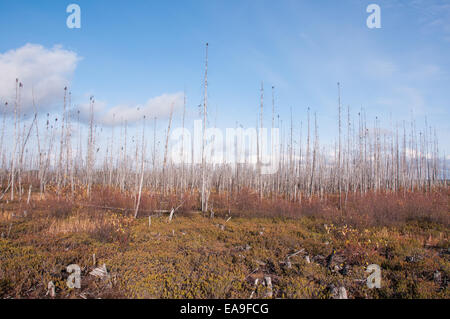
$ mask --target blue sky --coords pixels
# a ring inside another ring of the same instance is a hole
[[[76,67],[68,75],[75,105],[87,103],[89,95],[94,95],[105,111],[114,107],[131,107],[166,94],[171,95],[186,91],[190,118],[197,116],[197,107],[202,101],[205,43],[209,41],[209,123],[224,127],[234,127],[236,121],[246,126],[255,126],[259,104],[261,80],[265,86],[266,125],[270,126],[271,86],[275,86],[277,112],[288,124],[291,106],[297,131],[300,121],[306,121],[306,106],[318,114],[321,141],[333,141],[337,131],[337,81],[342,83],[342,106],[350,106],[355,120],[358,109],[365,107],[370,122],[377,116],[388,126],[391,115],[394,121],[410,120],[412,115],[421,127],[426,115],[430,124],[436,127],[442,149],[450,153],[449,115],[450,107],[450,3],[444,0],[382,1],[378,0],[308,1],[293,0],[269,1],[264,0],[190,1],[106,1],[102,0],[54,1],[1,0],[0,5],[0,54],[20,48],[29,43],[51,50],[56,44],[77,55]],[[368,29],[366,6],[376,2],[381,8],[382,29]],[[81,29],[68,29],[66,8],[71,2],[81,6]],[[55,111],[62,104],[48,103]]]

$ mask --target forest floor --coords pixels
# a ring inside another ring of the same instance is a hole
[[[0,298],[251,298],[333,298],[333,288],[345,287],[348,298],[450,298],[448,283],[450,276],[450,230],[447,224],[430,220],[412,219],[390,224],[358,225],[344,221],[334,222],[322,216],[281,217],[217,216],[212,218],[195,212],[176,212],[171,222],[166,215],[151,217],[151,226],[147,217],[136,219],[129,215],[107,209],[85,208],[80,204],[67,206],[33,198],[31,205],[2,201],[0,217]],[[378,264],[381,269],[381,287],[370,289],[367,285],[367,265]],[[69,274],[66,269],[71,264],[79,265],[81,272],[81,288],[70,289],[67,285]],[[89,274],[93,269],[105,265],[109,275],[102,278]],[[55,286],[55,297],[48,292],[48,284],[51,280]],[[266,277],[270,277],[272,289],[266,283]],[[448,217],[448,204],[442,213]]]

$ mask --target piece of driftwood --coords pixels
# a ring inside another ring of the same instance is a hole
[[[172,209],[169,216],[168,221],[170,223],[172,221],[174,212],[174,209]]]
[[[88,207],[101,209],[112,210],[117,210],[126,212],[127,211],[131,211],[134,209],[130,208],[122,208],[118,207],[104,206],[88,204],[84,204],[83,207]]]
[[[346,288],[342,286],[338,287],[336,287],[333,285],[329,288],[331,288],[331,298],[334,299],[348,299]]]
[[[280,264],[282,264],[286,265],[287,268],[290,269],[292,268],[292,264],[290,260],[291,258],[296,256],[300,254],[305,252],[305,248],[304,250],[303,248],[287,256],[285,261],[281,261]],[[309,261],[309,257],[307,255],[308,259]],[[308,260],[307,263],[309,263]]]
[[[79,294],[79,296],[83,299],[87,299],[87,296],[83,293]]]
[[[174,213],[184,204],[184,200],[180,205],[175,208],[172,208],[172,209],[169,216],[168,221],[169,222],[171,222],[173,218]]]
[[[254,282],[254,288],[250,295],[249,299],[252,299],[256,291],[259,280],[257,277]]]
[[[48,295],[53,298],[56,296],[55,287],[55,283],[54,285],[53,281],[50,281],[48,284],[46,296]]]
[[[108,279],[110,276],[108,272],[105,264],[104,263],[102,267],[98,267],[91,271],[89,274],[96,277],[103,279]]]
[[[305,250],[306,249],[301,249],[287,256],[287,259],[291,258],[299,254],[304,252]]]
[[[125,213],[126,212],[134,211],[136,209],[130,208],[113,207],[109,206],[102,206],[96,205],[86,204],[82,206],[84,207],[88,207],[107,210],[121,211]],[[146,214],[152,214],[148,216],[160,216],[163,214],[167,214],[171,212],[171,210],[139,210],[139,215]]]
[[[267,298],[272,298],[273,296],[273,290],[271,278],[270,276],[266,276],[264,277],[267,290],[265,296]]]

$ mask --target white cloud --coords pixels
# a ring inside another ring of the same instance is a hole
[[[74,52],[65,50],[60,46],[55,46],[49,49],[37,44],[27,44],[22,47],[12,50],[0,54],[0,100],[9,102],[13,106],[15,95],[16,77],[23,85],[21,97],[22,110],[26,112],[32,108],[32,92],[34,92],[35,101],[41,109],[48,109],[55,105],[56,102],[62,101],[64,93],[64,87],[69,85],[69,83],[80,57]]]
[[[90,112],[90,102],[85,103],[77,104],[73,110],[72,108],[72,115],[73,119],[78,119],[82,122],[86,122],[86,124],[89,120]],[[93,109],[94,113],[94,120],[97,122],[102,119],[99,117],[106,112],[107,103],[103,101],[99,100],[95,100],[95,97],[94,99]],[[90,101],[88,96],[86,96],[86,101]]]
[[[58,45],[49,49],[37,44],[27,44],[22,47],[5,52],[0,54],[0,103],[8,102],[12,107],[15,97],[16,77],[24,85],[21,94],[21,108],[24,113],[32,110],[33,95],[40,110],[48,110],[57,105],[63,105],[64,88],[69,85],[80,58],[75,52],[64,49]],[[179,93],[165,94],[149,99],[145,104],[131,105],[118,105],[111,108],[107,107],[108,103],[100,100],[94,102],[94,118],[97,123],[111,125],[126,121],[130,124],[140,121],[144,115],[148,118],[156,117],[161,118],[168,116],[172,105],[175,111],[183,105],[183,94]],[[86,96],[86,103],[78,104],[72,112],[73,117],[85,122],[89,120],[89,96]]]
[[[172,106],[175,111],[183,106],[183,93],[179,92],[172,94],[165,94],[149,99],[146,103],[133,106],[127,105],[118,105],[108,110],[103,119],[103,123],[110,125],[124,121],[131,123],[141,121],[144,115],[148,119],[156,117],[160,118],[169,116],[171,108]]]
[[[165,94],[149,99],[145,104],[131,105],[118,105],[111,108],[107,108],[107,103],[103,101],[95,101],[94,106],[94,117],[96,122],[107,125],[119,124],[126,121],[129,124],[133,124],[142,120],[144,115],[147,119],[160,118],[164,118],[169,116],[172,105],[174,112],[181,108],[183,104],[183,93],[179,92],[177,93],[169,94]],[[79,117],[81,121],[87,122],[89,118],[90,106],[88,102],[84,104],[80,104],[77,108],[80,112]]]

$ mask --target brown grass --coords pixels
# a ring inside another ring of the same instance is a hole
[[[249,191],[227,197],[212,194],[210,199],[217,216],[213,219],[189,212],[198,209],[198,193],[166,196],[144,192],[142,210],[165,209],[177,206],[184,200],[184,204],[170,224],[165,216],[153,216],[151,228],[146,218],[133,219],[131,211],[98,208],[102,206],[125,208],[133,208],[133,194],[121,194],[116,190],[95,188],[91,202],[78,193],[73,200],[69,194],[58,198],[57,194],[49,192],[42,201],[34,196],[31,205],[15,202],[1,203],[0,224],[0,289],[0,297],[45,298],[46,286],[51,279],[57,285],[57,298],[79,298],[81,293],[90,298],[124,297],[157,298],[248,298],[253,289],[254,280],[268,275],[272,278],[275,298],[329,298],[329,285],[345,285],[351,298],[448,298],[448,278],[450,278],[448,192],[392,194],[369,194],[363,198],[357,196],[349,197],[345,209],[337,210],[335,198],[329,196],[327,201],[303,201],[302,205],[281,199],[260,201],[255,194]],[[369,290],[363,283],[366,276],[364,267],[372,263],[379,264],[383,270],[383,289]],[[64,269],[74,262],[82,267],[82,290],[69,290],[65,283],[68,276]],[[106,264],[112,275],[111,286],[90,276],[93,252],[97,257],[98,264]],[[286,256],[302,248],[306,252],[292,258],[292,268],[285,268]],[[334,249],[338,257],[331,270],[327,267],[325,259]],[[256,298],[264,298],[264,287],[257,287]],[[441,281],[435,282],[433,274],[437,271],[441,273]],[[343,275],[338,271],[345,266],[349,267],[349,274]],[[310,256],[312,264],[305,264],[305,254]],[[229,211],[233,219],[226,222]],[[412,255],[414,262],[407,261]]]

